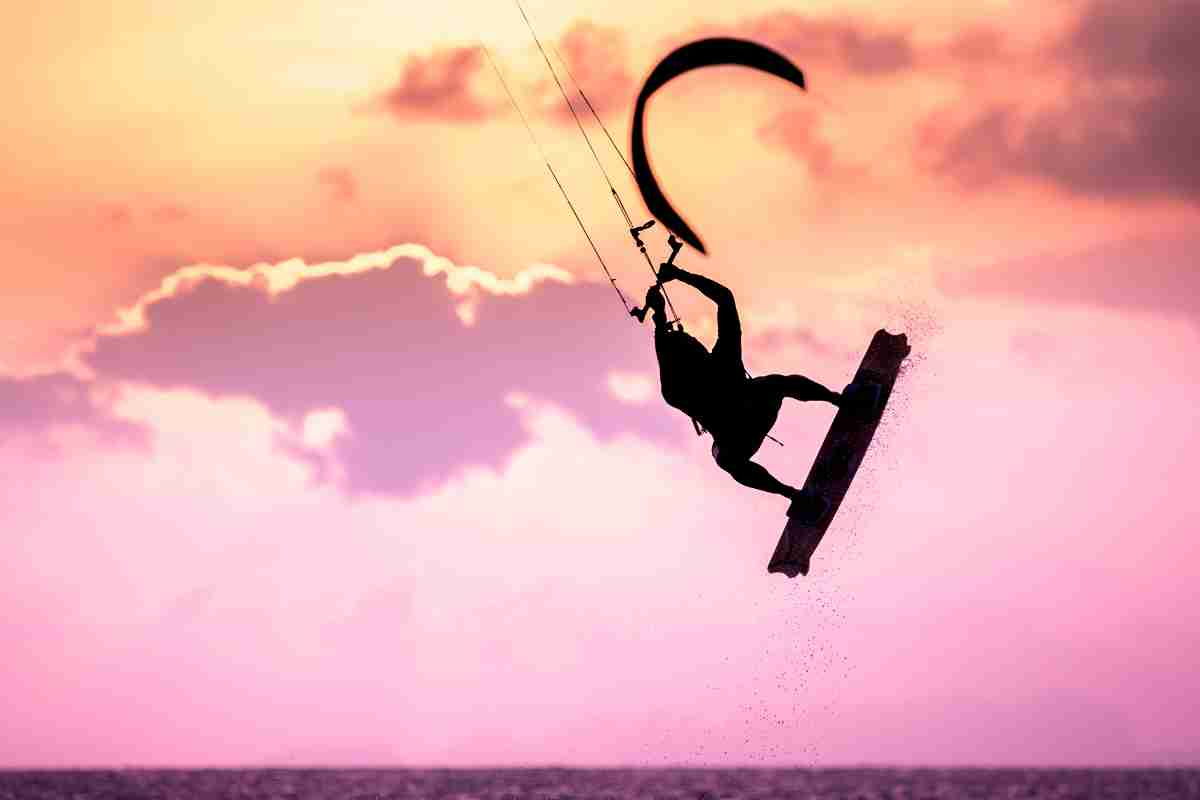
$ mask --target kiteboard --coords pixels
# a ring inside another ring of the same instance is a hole
[[[788,520],[768,567],[768,573],[782,573],[790,578],[808,574],[811,559],[838,510],[869,447],[889,398],[901,365],[910,350],[905,334],[893,335],[880,329],[874,336],[851,383],[843,394],[843,402],[820,448],[803,487],[788,510]]]

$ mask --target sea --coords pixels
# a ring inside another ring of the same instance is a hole
[[[655,768],[633,769],[286,769],[0,771],[0,797],[4,800],[318,800],[382,800],[386,798],[453,800],[694,800],[843,799],[847,800],[996,799],[1200,798],[1200,769],[687,769]]]

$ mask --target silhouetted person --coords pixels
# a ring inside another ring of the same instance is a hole
[[[715,281],[664,262],[658,274],[661,284],[675,279],[695,288],[716,304],[718,336],[711,353],[695,338],[670,326],[659,285],[652,286],[646,294],[646,308],[635,312],[641,318],[647,309],[654,312],[656,355],[659,363],[662,394],[667,403],[691,417],[698,430],[705,429],[713,436],[712,454],[717,464],[742,485],[793,499],[798,490],[777,480],[763,467],[751,460],[776,422],[784,397],[804,401],[825,401],[841,407],[841,395],[801,375],[770,375],[749,379],[742,358],[740,322],[732,291]]]

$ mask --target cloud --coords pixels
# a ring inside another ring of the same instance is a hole
[[[778,50],[802,67],[809,79],[811,99],[842,112],[822,87],[848,84],[858,78],[874,89],[895,83],[921,67],[944,58],[948,44],[918,46],[906,29],[846,17],[822,18],[789,11],[779,11],[744,19],[733,25],[706,24],[689,31],[687,37],[668,44],[670,48],[701,36],[735,36],[751,39]],[[779,147],[806,164],[813,178],[853,183],[870,175],[870,168],[847,158],[849,136],[820,129],[829,114],[810,101],[774,116],[757,130],[758,137],[768,146]],[[726,80],[759,80],[741,77],[733,71]],[[845,143],[835,148],[835,141]]]
[[[443,49],[408,58],[399,81],[378,99],[381,107],[402,117],[434,119],[454,123],[474,123],[509,112],[509,103],[490,68],[483,50],[474,46]],[[631,105],[635,86],[627,67],[628,47],[623,30],[578,20],[566,30],[559,43],[545,42],[547,54],[577,114],[588,117],[591,113],[578,92],[580,88],[599,114]],[[573,117],[540,54],[533,50],[530,58],[537,78],[528,86],[519,88],[517,75],[503,64],[499,65],[510,88],[528,100],[518,100],[527,115],[540,108],[554,123],[574,126]],[[480,73],[489,73],[485,81],[490,95],[480,91]]]
[[[821,20],[789,12],[778,12],[741,23],[731,31],[729,26],[706,25],[689,31],[688,40],[705,35],[741,35],[776,47],[808,64],[819,62],[864,77],[891,75],[913,67],[919,55],[907,32],[884,29],[849,19]],[[378,98],[379,106],[403,117],[436,119],[447,122],[478,122],[507,112],[507,100],[482,95],[479,90],[480,72],[489,71],[484,53],[477,47],[457,47],[409,57],[398,82]],[[569,26],[558,44],[545,42],[547,53],[577,113],[591,115],[576,88],[582,89],[598,114],[631,107],[638,84],[629,69],[629,45],[623,29],[580,20]],[[521,93],[533,98],[523,110],[527,112],[538,106],[557,124],[575,124],[552,77],[546,73],[541,56],[534,51],[532,59],[538,78]],[[663,54],[683,41],[663,42]],[[505,78],[516,89],[511,74]]]
[[[1054,337],[1042,330],[1017,330],[1010,336],[1010,348],[1012,352],[1033,366],[1041,368],[1050,365],[1055,357],[1061,353],[1062,344]]]
[[[116,230],[128,228],[133,223],[133,212],[129,205],[112,203],[101,207],[98,212],[103,225],[109,229]]]
[[[832,339],[820,336],[813,328],[802,325],[778,324],[767,324],[759,327],[746,337],[745,347],[746,351],[759,351],[771,353],[784,352],[795,348],[824,359],[838,359],[843,360],[856,356],[854,352],[836,344]]]
[[[410,56],[404,64],[399,81],[377,99],[381,107],[399,116],[434,119],[455,122],[475,122],[493,115],[497,109],[496,104],[478,94],[476,84],[480,71],[486,66],[484,53],[474,45],[435,50],[428,54]]]
[[[108,397],[102,389],[81,378],[61,372],[45,375],[22,377],[0,375],[0,433],[7,437],[21,436],[38,438],[44,446],[52,443],[42,435],[65,427],[86,429],[111,444],[138,445],[145,443],[145,431],[138,425],[119,418],[112,413]]]
[[[1008,43],[999,31],[984,27],[974,27],[959,32],[947,43],[943,50],[944,55],[953,63],[962,64],[994,64],[1007,57]]]
[[[174,223],[182,221],[189,217],[189,213],[187,209],[177,204],[167,204],[154,208],[150,215],[154,221],[160,223]]]
[[[1194,471],[1196,435],[1179,424],[1189,396],[1129,380],[1080,403],[1055,377],[1007,371],[967,332],[951,381],[919,389],[913,413],[885,440],[908,464],[879,473],[882,505],[856,524],[844,517],[822,546],[821,568],[805,585],[768,579],[763,570],[781,523],[782,504],[739,490],[706,459],[702,442],[689,454],[633,437],[599,438],[566,409],[528,399],[515,410],[527,439],[496,468],[466,470],[422,497],[355,497],[306,481],[307,470],[273,445],[279,431],[297,426],[255,399],[129,386],[114,407],[121,418],[151,428],[155,447],[140,452],[81,446],[31,479],[10,482],[1,505],[0,584],[17,590],[0,627],[10,677],[0,688],[14,764],[349,763],[362,759],[444,764],[556,762],[794,763],[797,751],[822,761],[918,762],[940,752],[952,761],[1137,761],[1146,742],[1193,740],[1195,626],[1177,612],[1192,597],[1190,577],[1176,567],[1192,548],[1190,509],[1169,503]],[[773,454],[802,475],[813,450],[790,443]],[[375,271],[304,282],[274,300],[336,282],[386,275]],[[22,463],[0,437],[0,473]],[[932,718],[943,742],[912,738]],[[925,646],[913,649],[911,631],[930,626]],[[970,568],[987,547],[992,573]],[[62,726],[70,712],[95,722],[89,726]],[[997,695],[1013,699],[1003,714],[988,703]],[[1049,708],[1059,722],[1044,729],[1035,723]],[[1097,347],[1121,340],[1102,326]],[[997,502],[996,485],[1022,503]],[[1003,420],[1026,420],[1020,437]],[[887,682],[869,665],[888,663]],[[1127,536],[1140,525],[1154,540]],[[1102,722],[1103,736],[1079,734]],[[1123,414],[1140,424],[1112,425]]]
[[[607,385],[612,395],[623,402],[633,405],[643,405],[655,399],[658,393],[658,380],[651,374],[643,373],[613,372],[608,374]]]
[[[152,430],[153,449],[116,454],[102,447],[79,447],[31,480],[6,485],[0,578],[23,593],[0,624],[11,677],[0,689],[9,728],[30,730],[7,756],[13,763],[151,763],[276,762],[281,752],[316,761],[357,759],[345,740],[361,736],[367,752],[408,762],[469,762],[612,756],[611,741],[582,733],[548,752],[541,734],[554,726],[595,724],[599,697],[607,720],[636,726],[645,712],[686,707],[703,683],[645,695],[645,686],[669,683],[680,667],[720,661],[697,651],[716,630],[756,640],[734,606],[696,595],[696,583],[729,582],[729,563],[746,563],[736,576],[762,592],[763,543],[728,533],[739,524],[775,528],[775,519],[741,502],[703,503],[727,482],[717,469],[632,437],[600,440],[562,409],[531,401],[516,413],[527,440],[494,470],[468,470],[427,495],[409,498],[356,498],[305,481],[305,469],[272,444],[280,429],[291,425],[254,400],[130,386],[115,407],[122,418]],[[93,741],[90,728],[60,726],[67,709],[101,722],[105,741]],[[670,522],[648,537],[641,521],[659,515],[671,497]],[[0,439],[0,472],[18,463],[20,455]],[[617,753],[631,758],[643,739],[631,738]],[[486,745],[473,740],[479,731],[498,737]]]
[[[305,446],[312,449],[320,450],[329,448],[338,437],[348,433],[348,424],[344,413],[339,408],[316,409],[305,415],[302,422],[301,438]]]
[[[971,185],[986,185],[1007,175],[1045,179],[1075,194],[1130,200],[1158,197],[1194,202],[1200,197],[1200,161],[1194,157],[1194,142],[1200,139],[1200,89],[1192,77],[1200,71],[1200,50],[1193,45],[1200,36],[1200,18],[1189,0],[1172,0],[1156,5],[1153,15],[1120,0],[1091,0],[1067,33],[1044,48],[1034,82],[1063,85],[1061,100],[1044,102],[1045,91],[1032,91],[1020,73],[1013,76],[1010,98],[994,100],[961,123],[947,121],[942,113],[932,116],[924,126],[925,147],[933,153],[934,167]]]
[[[112,232],[126,230],[132,228],[139,218],[146,219],[158,224],[171,224],[180,222],[190,217],[187,209],[177,204],[171,203],[154,206],[148,209],[136,210],[132,204],[124,203],[109,203],[100,207],[97,212],[102,227]]]
[[[78,358],[97,382],[196,390],[212,396],[250,396],[303,432],[287,445],[291,450],[319,440],[326,448],[312,459],[333,459],[344,468],[348,487],[354,491],[408,493],[439,483],[469,465],[496,465],[527,438],[515,411],[504,399],[515,392],[562,405],[601,437],[630,432],[655,438],[684,428],[671,424],[671,411],[657,406],[632,407],[610,392],[610,373],[653,373],[654,357],[648,335],[617,312],[599,284],[576,282],[567,271],[538,264],[509,279],[477,267],[456,265],[412,244],[339,261],[311,265],[297,259],[245,268],[199,264],[180,269],[102,328]],[[312,416],[336,408],[338,416]]]
[[[447,259],[438,257],[421,245],[405,244],[378,251],[358,254],[346,260],[309,264],[297,257],[278,263],[261,263],[245,269],[226,265],[196,264],[181,268],[162,279],[159,287],[144,294],[132,305],[117,310],[118,322],[100,328],[103,335],[122,335],[142,330],[148,325],[147,315],[152,306],[188,291],[195,284],[210,280],[230,286],[255,288],[273,296],[292,289],[302,282],[337,276],[348,276],[375,270],[387,270],[398,260],[407,258],[419,262],[426,277],[445,275],[447,288],[455,295],[470,298],[480,291],[498,295],[516,295],[528,293],[538,282],[550,280],[569,283],[572,277],[565,270],[545,264],[524,270],[512,279],[505,279],[479,267],[455,265]]]
[[[842,161],[819,129],[821,115],[811,109],[805,108],[782,112],[757,131],[759,137],[767,144],[781,147],[806,164],[812,176],[818,179],[839,179],[843,182],[850,182],[867,174],[867,168]]]
[[[591,115],[576,89],[576,83],[598,114],[613,110],[631,108],[635,91],[633,79],[628,69],[628,44],[624,33],[620,28],[601,26],[584,20],[573,24],[564,34],[557,52],[566,63],[569,74],[560,73],[560,78],[578,113],[584,118]],[[551,82],[545,85],[545,91],[550,95],[548,102],[560,116],[560,122],[569,122],[570,112],[563,103],[557,88]]]
[[[331,199],[343,203],[353,202],[357,198],[358,190],[358,183],[353,171],[345,167],[327,167],[318,173],[317,179],[328,191]]]
[[[1200,238],[1193,235],[1177,235],[1160,238],[1137,238],[1110,243],[1069,254],[1046,254],[993,265],[972,271],[942,269],[937,279],[939,287],[948,294],[1020,298],[1054,304],[1087,304],[1200,318]]]
[[[832,66],[852,74],[863,76],[884,76],[907,70],[915,65],[918,54],[909,34],[904,30],[888,29],[853,19],[821,19],[787,11],[779,11],[743,21],[731,30],[727,27],[706,26],[706,35],[734,35],[751,39],[775,48],[798,61],[802,66],[815,63]]]

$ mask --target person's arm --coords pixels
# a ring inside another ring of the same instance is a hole
[[[733,302],[733,293],[725,286],[711,279],[701,275],[689,272],[669,262],[660,265],[658,275],[660,283],[665,283],[671,280],[678,280],[696,289],[717,305]]]

